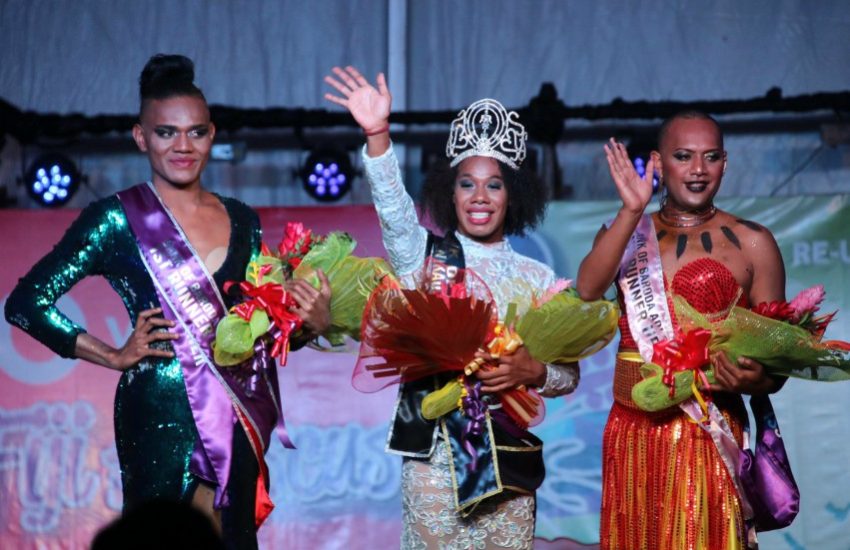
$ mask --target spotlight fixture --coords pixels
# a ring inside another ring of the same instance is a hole
[[[309,154],[300,172],[305,190],[318,201],[325,202],[333,202],[338,200],[349,191],[354,174],[351,162],[347,153],[331,149],[318,149]]]
[[[40,155],[30,166],[23,178],[29,195],[43,206],[52,207],[59,207],[68,202],[80,185],[81,175],[74,162],[64,155],[56,153]]]

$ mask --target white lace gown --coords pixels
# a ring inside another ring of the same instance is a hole
[[[465,518],[455,510],[449,451],[445,442],[439,438],[429,459],[404,458],[402,474],[403,517],[402,549],[532,548],[535,519],[535,496],[508,491],[484,500]],[[381,225],[383,240],[391,264],[405,288],[414,288],[424,265],[428,233],[419,223],[413,201],[404,188],[396,156],[391,147],[385,154],[371,159],[363,150],[365,170]],[[506,239],[494,244],[483,244],[456,233],[463,249],[466,267],[474,271],[488,286],[503,319],[509,303],[516,303],[519,314],[529,307],[532,294],[540,294],[555,282],[555,275],[548,266],[514,251]],[[546,397],[564,395],[574,390],[578,382],[578,370],[571,366],[547,365],[547,380],[538,393]]]

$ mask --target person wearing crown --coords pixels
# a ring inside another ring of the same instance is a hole
[[[483,98],[462,111],[452,124],[446,151],[449,160],[429,171],[423,189],[423,205],[433,223],[446,231],[445,237],[435,237],[419,224],[413,201],[406,192],[388,132],[391,98],[383,73],[377,76],[377,88],[369,83],[355,68],[333,68],[333,74],[324,80],[341,95],[326,94],[325,98],[348,109],[367,136],[363,159],[382,230],[383,241],[393,267],[404,288],[415,288],[424,276],[431,281],[426,256],[436,257],[441,250],[448,265],[472,271],[487,285],[503,319],[510,303],[528,303],[534,293],[540,294],[553,285],[556,276],[548,266],[514,252],[505,236],[535,228],[544,215],[546,201],[544,184],[520,164],[525,159],[527,134],[515,112],[509,112],[497,101]],[[402,478],[403,510],[402,548],[466,548],[490,545],[517,548],[532,548],[535,523],[535,491],[543,479],[542,442],[528,431],[518,429],[509,434],[497,421],[491,425],[499,452],[494,470],[479,470],[475,477],[458,465],[457,434],[421,417],[422,383],[402,384],[386,449],[404,457]],[[492,361],[498,367],[477,373],[485,395],[522,385],[537,388],[542,396],[561,396],[574,390],[579,380],[577,365],[548,365],[534,359],[523,346],[514,353]],[[459,476],[466,486],[489,487],[464,500],[457,497]],[[434,388],[434,381],[424,380],[424,387]]]
[[[671,341],[678,326],[672,296],[680,297],[709,319],[723,319],[735,305],[744,306],[784,299],[785,278],[782,257],[772,234],[765,227],[717,209],[713,203],[728,160],[719,126],[712,117],[697,111],[685,111],[666,120],[659,129],[658,150],[653,152],[643,177],[638,176],[623,145],[612,140],[604,147],[610,171],[623,204],[612,222],[601,229],[578,272],[577,289],[584,300],[598,299],[616,280],[622,313],[620,321],[621,340],[614,373],[614,403],[604,431],[601,545],[604,549],[649,548],[660,550],[743,548],[753,543],[745,500],[736,481],[738,472],[728,466],[736,452],[716,443],[717,426],[728,425],[723,430],[740,448],[747,414],[740,394],[763,395],[777,391],[785,378],[769,376],[761,364],[742,356],[735,365],[721,351],[711,358],[716,378],[707,407],[719,416],[706,424],[695,398],[653,413],[641,410],[632,399],[632,389],[641,379],[640,365],[653,361],[654,345]],[[654,170],[664,185],[660,210],[650,215],[644,212],[653,193]]]

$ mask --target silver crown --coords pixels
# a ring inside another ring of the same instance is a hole
[[[526,143],[528,136],[526,130],[518,121],[519,115],[514,111],[508,112],[501,103],[493,99],[484,98],[473,103],[459,113],[452,123],[446,150],[447,158],[452,159],[449,166],[454,167],[465,159],[474,156],[484,156],[494,158],[517,170],[526,156]]]

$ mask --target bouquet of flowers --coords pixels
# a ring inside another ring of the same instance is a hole
[[[836,340],[822,341],[823,334],[836,312],[816,316],[825,294],[821,284],[801,292],[790,303],[778,301],[760,304],[751,310],[735,307],[726,318],[712,322],[677,295],[673,300],[679,328],[675,339],[657,343],[654,347],[653,361],[642,366],[643,380],[633,387],[632,398],[642,410],[656,411],[678,404],[698,392],[697,379],[703,387],[715,381],[710,356],[722,350],[734,364],[741,355],[762,363],[771,374],[825,381],[850,380],[850,343]]]
[[[273,340],[272,354],[284,364],[290,336],[301,327],[301,319],[289,310],[297,304],[284,287],[285,281],[295,278],[306,280],[316,288],[320,284],[316,272],[322,269],[328,278],[332,293],[330,306],[331,326],[323,336],[333,345],[343,344],[345,337],[359,338],[362,314],[368,298],[384,277],[392,277],[388,264],[381,258],[361,258],[351,255],[357,242],[346,233],[333,232],[323,237],[315,235],[300,223],[288,223],[275,253],[263,244],[259,255],[248,264],[244,282],[227,282],[225,292],[237,283],[246,300],[233,308],[217,327],[214,348],[214,360],[221,366],[236,365],[252,356],[258,339],[269,337]]]
[[[424,418],[434,419],[459,408],[471,418],[480,405],[474,371],[494,367],[475,355],[479,349],[485,349],[495,356],[512,353],[522,345],[526,345],[533,358],[545,363],[566,363],[576,361],[597,351],[610,341],[616,331],[618,314],[616,304],[606,301],[584,302],[568,289],[565,281],[559,283],[539,298],[532,299],[532,308],[517,318],[515,304],[510,306],[504,322],[500,323],[491,297],[482,291],[473,296],[464,284],[454,285],[449,293],[435,294],[422,289],[405,290],[394,287],[379,288],[364,313],[360,356],[353,378],[354,387],[363,392],[376,391],[393,383],[406,382],[441,373],[457,373],[456,377],[427,396],[421,405]],[[517,387],[497,395],[505,411],[518,426],[525,428],[542,419],[543,406],[539,396],[531,388]],[[465,278],[474,278],[471,271],[465,271]],[[487,288],[473,283],[473,288]]]

